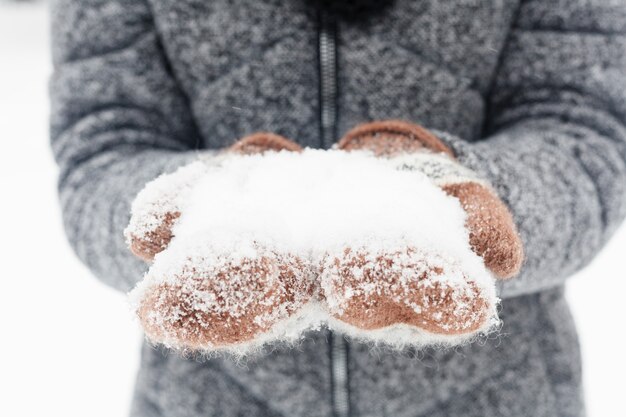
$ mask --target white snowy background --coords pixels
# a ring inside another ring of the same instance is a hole
[[[0,417],[33,416],[99,417],[123,416],[127,415],[138,362],[141,335],[129,312],[125,295],[115,292],[97,281],[76,259],[66,242],[63,234],[56,194],[56,168],[49,149],[47,133],[47,80],[51,71],[47,13],[43,5],[10,5],[0,0],[0,217],[1,224],[0,245]],[[567,293],[579,326],[585,362],[584,371],[589,417],[624,416],[626,411],[624,400],[626,358],[623,352],[626,293],[626,226],[620,231],[590,267],[571,279]]]

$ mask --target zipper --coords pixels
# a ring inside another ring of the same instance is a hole
[[[330,349],[332,388],[332,405],[334,417],[350,417],[350,411],[348,369],[348,346],[346,341],[342,335],[331,332],[330,339],[331,349]]]
[[[337,35],[337,28],[335,20],[325,10],[320,10],[319,25],[319,40],[320,102],[320,136],[322,148],[330,148],[335,141],[337,136],[337,49],[336,45]],[[343,336],[330,332],[330,354],[332,401],[333,417],[350,417],[350,411],[348,368],[348,345]]]
[[[318,40],[319,50],[320,92],[320,126],[321,148],[328,148],[335,142],[337,131],[337,72],[336,23],[332,17],[325,11],[321,9],[319,20],[319,36]]]

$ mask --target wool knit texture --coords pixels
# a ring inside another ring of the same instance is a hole
[[[320,14],[335,24],[337,47],[337,139],[357,123],[383,119],[401,119],[425,125],[455,150],[461,162],[491,182],[511,210],[525,245],[526,260],[519,278],[501,284],[503,329],[498,336],[451,351],[431,349],[394,354],[356,343],[348,345],[348,387],[350,416],[583,416],[578,341],[561,287],[568,277],[589,263],[612,235],[626,213],[626,4],[621,0],[397,0],[393,1],[249,0],[56,0],[52,1],[54,73],[51,80],[51,137],[53,152],[61,170],[59,188],[67,235],[78,256],[106,283],[126,292],[139,280],[147,267],[127,250],[122,231],[128,223],[131,202],[146,182],[193,160],[206,149],[219,149],[254,131],[272,131],[292,139],[303,146],[327,148],[333,145],[320,136],[320,79],[318,47]],[[242,366],[225,357],[196,362],[145,346],[132,411],[132,416],[332,416],[332,388],[328,334],[312,332],[297,349],[281,347]]]

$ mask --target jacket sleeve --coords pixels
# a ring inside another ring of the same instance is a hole
[[[131,255],[124,242],[123,231],[128,222],[131,202],[146,182],[195,158],[194,148],[199,140],[186,99],[179,89],[171,74],[155,32],[149,9],[143,1],[101,0],[55,0],[51,5],[54,71],[50,84],[51,100],[51,143],[54,156],[60,168],[59,190],[65,228],[69,241],[81,260],[105,283],[124,291],[130,289],[142,276],[146,266]]]
[[[525,244],[526,260],[520,277],[501,284],[501,296],[507,297],[529,293],[560,284],[569,276],[589,263],[616,230],[626,213],[626,3],[611,1],[563,0],[554,1],[532,0],[523,2],[500,60],[500,64],[490,95],[485,139],[471,144],[446,137],[464,163],[490,179],[503,199],[511,208]]]

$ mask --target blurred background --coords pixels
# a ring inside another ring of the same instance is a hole
[[[48,122],[47,80],[52,70],[49,53],[49,25],[45,2],[18,0],[0,0],[0,205],[2,228],[0,242],[0,416],[76,416],[107,417],[127,415],[137,367],[142,336],[127,304],[125,295],[114,291],[97,281],[77,260],[67,244],[63,233],[56,193],[56,167],[49,150],[47,130]],[[592,265],[571,279],[567,292],[579,329],[584,357],[584,372],[589,417],[626,416],[626,406],[623,399],[626,368],[624,325],[626,302],[626,227],[624,225]]]

